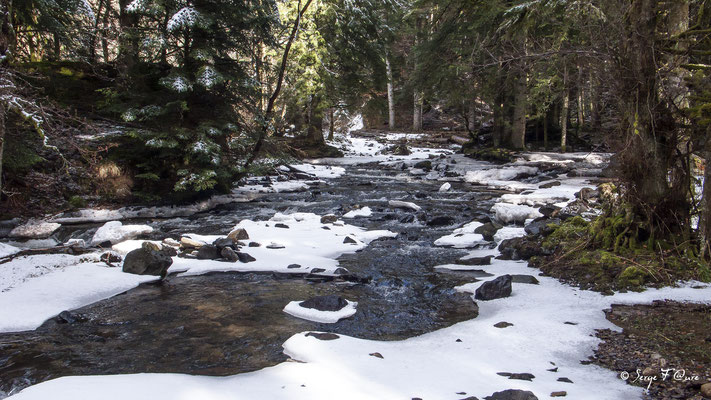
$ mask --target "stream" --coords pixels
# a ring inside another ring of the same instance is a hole
[[[453,262],[468,252],[433,246],[433,241],[472,220],[489,220],[490,208],[502,192],[454,180],[452,191],[438,192],[442,181],[420,179],[402,172],[402,163],[371,163],[345,165],[346,173],[338,178],[311,184],[310,190],[293,193],[273,193],[264,195],[252,202],[227,204],[189,217],[130,221],[149,224],[155,228],[149,239],[179,238],[181,233],[226,234],[241,219],[266,220],[275,213],[308,212],[320,215],[341,213],[355,205],[371,207],[372,216],[346,220],[350,224],[370,229],[387,229],[398,233],[397,237],[378,240],[356,253],[342,255],[337,261],[353,274],[368,278],[368,283],[355,284],[274,273],[211,273],[199,276],[170,276],[163,283],[148,283],[113,297],[73,311],[87,320],[73,323],[59,323],[55,317],[33,331],[0,334],[0,393],[11,394],[36,383],[66,375],[95,375],[146,372],[169,372],[223,376],[261,369],[285,361],[281,346],[293,334],[311,330],[333,332],[364,339],[397,340],[419,335],[476,317],[478,308],[469,295],[455,291],[453,287],[492,275],[479,271],[455,272],[436,272],[433,266]],[[290,301],[326,294],[337,294],[359,303],[356,315],[333,324],[315,323],[290,316],[281,310]],[[100,224],[64,226],[56,235],[63,240],[70,237],[89,238]],[[418,212],[388,207],[387,199],[400,199],[415,202],[423,208]],[[443,225],[427,225],[436,217],[446,217]]]

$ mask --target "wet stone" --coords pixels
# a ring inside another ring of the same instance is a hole
[[[313,337],[319,340],[327,341],[339,339],[340,337],[339,335],[331,333],[310,332],[305,335],[308,337]]]
[[[502,391],[493,393],[493,394],[484,398],[486,400],[539,400],[532,392],[515,389],[509,389]]]
[[[239,252],[236,253],[239,261],[243,263],[247,263],[252,262],[257,260],[252,256],[247,253]]]
[[[347,301],[341,297],[336,295],[328,295],[324,296],[318,296],[299,303],[301,307],[319,310],[320,311],[338,311],[342,309],[348,305]]]

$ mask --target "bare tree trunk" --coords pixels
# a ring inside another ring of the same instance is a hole
[[[584,124],[584,109],[583,90],[582,67],[578,64],[578,81],[577,104],[577,115],[578,121],[577,128],[578,136]]]
[[[3,181],[2,176],[3,165],[4,143],[6,131],[5,119],[6,115],[6,110],[4,104],[0,103],[0,201],[2,198]]]
[[[415,89],[413,97],[413,131],[422,131],[422,113],[423,101],[421,93]]]
[[[567,65],[564,68],[563,83],[564,87],[563,99],[561,109],[560,121],[561,127],[561,138],[560,142],[561,152],[566,152],[567,130],[568,117],[569,107],[569,100],[568,77],[568,70]]]
[[[544,150],[548,150],[549,146],[548,145],[548,118],[549,110],[547,110],[543,118],[543,132]]]
[[[388,126],[391,131],[395,129],[395,110],[394,99],[393,80],[393,76],[391,64],[389,51],[386,50],[385,54],[386,70],[387,86],[388,108]]]
[[[527,95],[526,90],[526,72],[521,71],[519,76],[514,83],[514,106],[512,122],[511,146],[515,149],[525,149],[526,118]]]
[[[699,223],[699,231],[701,235],[701,254],[702,258],[711,256],[711,125],[707,129],[704,155],[705,159],[704,182],[702,196],[701,217]]]
[[[331,107],[330,109],[329,116],[329,131],[328,140],[330,141],[334,139],[335,127],[335,107]]]

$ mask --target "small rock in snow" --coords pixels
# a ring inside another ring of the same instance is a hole
[[[283,245],[275,243],[272,243],[266,246],[267,249],[283,249],[286,247]]]
[[[181,237],[180,242],[180,244],[181,248],[188,249],[197,249],[205,245],[205,243],[201,241],[196,240],[186,237]]]
[[[275,227],[278,228],[289,229],[289,226],[285,224],[281,223],[279,223],[275,224]]]
[[[238,228],[233,230],[226,236],[229,238],[233,240],[234,241],[242,240],[246,240],[250,238],[247,232],[244,228]]]
[[[557,379],[558,382],[573,383],[573,381],[566,377],[561,377]]]
[[[494,327],[499,328],[504,328],[515,325],[513,324],[508,322],[502,321],[495,324],[494,323]]]
[[[301,265],[297,264],[291,264],[287,266],[287,269],[298,269],[302,267]]]
[[[260,247],[261,245],[260,243],[254,242],[250,242],[248,245],[248,247]]]
[[[557,392],[552,392],[550,396],[553,397],[563,397],[567,396],[567,392],[565,391],[555,391]]]
[[[312,332],[308,332],[305,336],[310,337],[308,336],[313,337],[319,340],[327,341],[339,339],[340,337],[339,335],[331,333]]]
[[[502,372],[498,372],[497,375],[504,376],[508,377],[509,379],[518,380],[522,380],[531,381],[536,377],[532,374],[528,373],[514,373]]]
[[[243,263],[247,263],[251,262],[256,261],[256,258],[246,253],[240,252],[236,252],[236,254],[238,257],[239,261]]]
[[[221,256],[225,259],[231,262],[235,262],[239,261],[239,257],[233,249],[229,247],[223,247],[220,253]]]
[[[375,353],[370,353],[369,355],[377,358],[384,359],[384,357],[378,352],[373,352]]]
[[[329,223],[333,223],[337,221],[338,219],[339,218],[335,215],[326,215],[321,217],[320,222],[323,224]]]
[[[343,243],[346,244],[357,244],[357,241],[352,238],[348,236],[344,239]]]

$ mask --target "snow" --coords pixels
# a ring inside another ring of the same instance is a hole
[[[474,230],[483,225],[483,224],[477,221],[473,221],[459,228],[454,230],[452,234],[441,237],[434,242],[434,246],[449,246],[457,248],[465,248],[472,247],[484,241],[483,235],[474,232]]]
[[[0,258],[9,256],[17,253],[21,250],[20,249],[11,245],[3,243],[0,243]]]
[[[60,228],[62,224],[39,220],[31,220],[23,225],[14,228],[10,233],[10,237],[25,238],[45,238],[53,234],[56,230]]]
[[[499,243],[504,240],[522,236],[526,234],[523,227],[515,227],[505,226],[497,231],[494,237],[494,242]]]
[[[611,371],[592,365],[581,365],[580,360],[585,360],[599,341],[593,335],[595,329],[619,329],[606,320],[602,310],[614,303],[644,303],[663,298],[680,300],[707,301],[711,293],[709,284],[702,289],[691,289],[691,284],[680,287],[611,296],[570,288],[549,277],[538,277],[540,285],[515,284],[512,297],[480,303],[479,317],[437,331],[402,341],[383,341],[363,340],[341,335],[335,340],[323,341],[303,333],[296,334],[283,344],[285,353],[298,362],[288,362],[254,372],[226,377],[212,377],[177,374],[137,374],[102,376],[64,377],[27,388],[12,398],[20,400],[51,398],[57,400],[102,398],[108,400],[169,398],[186,399],[232,399],[255,398],[330,399],[337,393],[339,398],[350,399],[455,398],[454,393],[463,392],[480,398],[511,387],[530,391],[543,400],[553,391],[566,390],[569,398],[587,400],[617,400],[641,398],[642,388],[628,385],[618,377],[619,371]],[[521,262],[495,260],[496,266],[483,266],[491,272],[530,273],[531,269]],[[506,379],[496,372],[531,372],[535,377],[532,382]],[[494,328],[494,323],[505,321],[515,324],[505,329]],[[569,377],[575,384],[557,382],[559,377]],[[552,362],[558,369],[557,373],[549,372]],[[576,322],[576,326],[565,324],[566,320]],[[370,356],[375,352],[384,358]]]
[[[531,185],[523,184],[514,180],[517,177],[523,175],[532,175],[538,173],[538,168],[530,166],[509,166],[482,170],[467,171],[464,180],[467,182],[483,185],[494,188],[513,189],[524,189],[533,188]]]
[[[416,212],[417,212],[421,211],[421,207],[415,204],[415,203],[396,200],[391,200],[387,203],[392,207],[399,208],[405,208],[410,209]]]
[[[337,259],[342,254],[353,253],[364,248],[372,241],[382,238],[396,237],[397,233],[384,230],[374,230],[368,231],[362,228],[346,224],[329,224],[329,230],[321,229],[320,216],[312,213],[298,213],[288,214],[276,213],[269,220],[261,221],[243,220],[232,229],[244,228],[250,236],[249,242],[261,243],[261,247],[245,247],[241,251],[250,254],[257,261],[246,263],[235,263],[213,260],[202,260],[173,257],[174,263],[169,269],[168,273],[180,273],[184,275],[198,275],[210,272],[223,271],[299,273],[316,268],[324,268],[326,274],[333,273],[339,266]],[[214,235],[183,234],[193,239],[211,243],[221,236]],[[138,240],[134,242],[126,242],[112,248],[121,253],[141,245]],[[287,268],[292,264],[301,264],[304,268],[296,270]],[[347,236],[355,240],[356,244],[342,243]],[[272,243],[284,248],[274,249],[266,248]],[[277,223],[288,225],[288,229],[276,227]]]
[[[254,372],[226,377],[193,376],[184,374],[139,374],[63,377],[26,388],[12,399],[150,399],[161,398],[221,400],[266,398],[310,399],[405,399],[410,398],[451,399],[475,396],[482,399],[497,391],[512,388],[531,390],[539,399],[548,398],[553,391],[566,390],[568,399],[615,400],[642,398],[643,389],[625,384],[618,372],[579,363],[589,357],[600,341],[594,336],[596,329],[620,329],[607,320],[603,311],[613,303],[634,304],[663,299],[709,303],[711,285],[694,282],[683,283],[674,288],[650,289],[642,293],[625,293],[609,296],[564,285],[554,278],[541,276],[525,262],[493,259],[491,265],[479,266],[441,265],[436,268],[481,270],[492,275],[488,280],[504,274],[536,275],[539,285],[513,284],[513,296],[479,303],[480,311],[477,318],[407,340],[391,341],[364,340],[341,335],[335,340],[320,340],[304,332],[294,335],[283,344],[284,352],[296,362],[286,362]],[[251,240],[263,246],[243,249],[258,260],[247,264],[176,258],[169,272],[192,275],[214,271],[266,271],[289,272],[287,265],[297,263],[307,269],[320,267],[332,272],[338,267],[338,256],[363,249],[371,240],[398,235],[388,231],[372,231],[342,223],[328,224],[329,230],[321,229],[320,216],[308,213],[276,214],[266,221],[243,220],[234,228],[246,228]],[[66,256],[49,263],[37,258],[24,267],[15,261],[2,265],[14,271],[7,280],[11,288],[0,293],[0,304],[12,304],[0,312],[0,324],[9,324],[15,328],[35,317],[28,329],[64,309],[84,304],[116,291],[123,276],[128,277],[123,287],[130,287],[145,277],[122,274],[120,270]],[[498,173],[485,163],[471,162],[456,168],[469,168],[466,176],[488,186],[527,188],[532,192],[503,198],[491,210],[503,222],[522,222],[540,215],[533,206],[569,201],[585,180],[561,179],[563,185],[547,189],[512,181],[527,165],[506,166]],[[483,238],[473,231],[482,224],[475,220],[436,240],[434,244],[468,248],[483,244]],[[595,163],[605,157],[546,154],[530,157],[530,161],[558,163]],[[322,313],[303,308],[295,301],[288,303],[283,311],[307,319],[326,318]],[[522,227],[507,226],[496,232],[495,241],[525,234]],[[509,380],[496,372],[529,372],[536,376],[532,381]],[[462,259],[498,254],[497,249],[475,249]],[[457,286],[460,292],[473,294],[483,281]],[[374,154],[359,158],[393,163],[394,157]],[[211,242],[220,236],[190,234],[193,239]],[[116,247],[140,246],[141,241],[123,241]],[[493,326],[502,320],[514,324],[502,330]],[[269,243],[279,244],[284,249],[266,249]],[[356,244],[342,243],[346,236],[356,239]],[[575,384],[556,381],[561,377],[570,378]],[[275,227],[276,222],[287,224],[289,229]],[[355,213],[371,212],[366,206]],[[29,309],[14,306],[27,302]],[[546,371],[554,365],[559,372]]]
[[[173,31],[181,28],[194,26],[197,22],[200,16],[197,10],[191,7],[183,7],[170,18],[167,25],[167,31]]]
[[[4,305],[0,310],[0,332],[11,332],[35,329],[48,319],[65,310],[77,308],[123,292],[136,286],[141,283],[157,279],[156,277],[126,274],[117,268],[109,268],[105,264],[96,262],[96,255],[77,256],[61,254],[18,257],[10,262],[3,264],[0,276],[0,304]]]
[[[302,307],[299,301],[293,301],[289,303],[284,307],[283,311],[293,316],[304,319],[320,323],[335,323],[342,319],[353,316],[356,312],[357,303],[347,300],[347,305],[340,310],[336,311],[321,311],[314,309]]]
[[[445,182],[447,183],[442,184],[440,188],[439,187],[439,192],[446,192],[450,190],[451,189],[451,185],[449,182]]]
[[[293,164],[289,166],[293,168],[305,173],[312,175],[317,178],[336,178],[341,176],[345,174],[345,168],[333,166],[321,165],[317,165],[306,163],[301,164]]]
[[[505,223],[522,223],[529,219],[539,218],[543,216],[537,209],[529,206],[504,203],[495,203],[491,210],[495,214],[495,218],[499,221]]]
[[[153,228],[147,225],[124,225],[119,221],[111,221],[106,223],[96,231],[91,241],[92,246],[108,241],[114,244],[145,234],[153,232]]]
[[[372,210],[368,206],[353,210],[352,210],[343,215],[343,218],[348,218],[350,219],[358,217],[368,217],[372,215]]]

